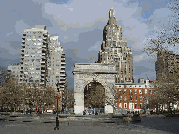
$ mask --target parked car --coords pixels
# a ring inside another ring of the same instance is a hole
[[[124,115],[127,114],[127,110],[125,109],[120,108],[115,110],[115,114],[120,114]]]
[[[47,110],[46,111],[47,114],[52,114],[53,112],[53,110],[49,110],[51,109]]]

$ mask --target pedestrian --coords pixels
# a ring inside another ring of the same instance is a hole
[[[35,111],[37,115],[37,108]]]

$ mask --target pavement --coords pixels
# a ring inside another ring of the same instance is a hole
[[[39,134],[52,134],[56,133],[67,134],[93,134],[91,133],[98,134],[130,134],[128,133],[135,134],[143,133],[150,134],[174,134],[179,133],[179,118],[177,117],[167,117],[160,115],[150,115],[142,118],[141,122],[136,122],[132,123],[124,122],[122,118],[113,118],[106,116],[90,116],[70,117],[64,116],[64,119],[63,117],[59,118],[59,130],[54,130],[55,124],[56,126],[55,119],[56,115],[43,115],[39,116],[35,115],[36,116],[26,115],[14,115],[16,116],[3,117],[4,120],[0,120],[0,133],[3,134],[25,134],[23,133],[30,134],[34,133]]]

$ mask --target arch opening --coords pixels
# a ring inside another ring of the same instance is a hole
[[[89,83],[85,86],[84,91],[84,110],[86,114],[95,114],[104,113],[105,101],[105,90],[104,86],[100,83],[96,81],[93,81]]]

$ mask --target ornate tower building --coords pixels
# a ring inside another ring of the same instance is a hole
[[[101,45],[101,49],[98,54],[98,63],[109,64],[115,64],[116,66],[116,71],[118,71],[118,73],[115,78],[115,83],[133,83],[133,61],[132,52],[131,48],[128,48],[127,45],[127,41],[123,40],[122,39],[122,26],[117,25],[117,22],[115,17],[114,16],[114,10],[111,8],[109,11],[109,19],[107,25],[104,27],[103,32],[103,40]]]

